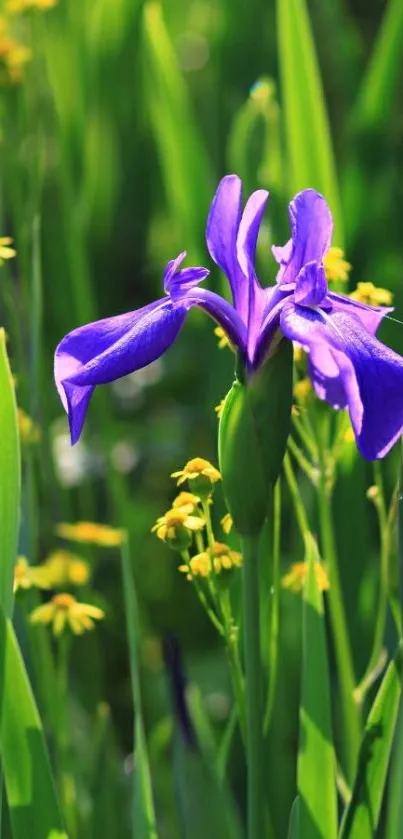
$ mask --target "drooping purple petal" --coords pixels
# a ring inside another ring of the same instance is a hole
[[[210,208],[206,229],[206,237],[207,247],[212,258],[217,265],[227,276],[230,283],[234,304],[241,317],[247,316],[248,302],[248,293],[247,280],[240,269],[237,257],[237,238],[241,215],[242,181],[235,175],[228,175],[221,180]]]
[[[318,306],[323,300],[327,292],[327,282],[323,265],[317,262],[307,262],[299,273],[296,282],[296,286],[294,294],[294,299],[297,304],[308,306]]]
[[[335,380],[338,388],[342,388],[359,449],[367,460],[383,458],[402,433],[403,427],[403,359],[372,336],[364,327],[357,316],[339,310],[329,314],[296,305],[288,300],[284,305],[280,318],[281,327],[285,336],[300,343],[307,348],[315,362],[320,361],[322,351],[326,362],[321,371],[323,378],[323,394],[329,399]],[[338,376],[330,375],[326,390],[326,373],[335,374],[337,368]],[[334,364],[330,370],[328,352]]]
[[[107,383],[140,369],[161,356],[175,340],[185,320],[187,308],[172,303],[170,299],[166,298],[148,305],[137,311],[106,319],[81,327],[66,335],[57,348],[55,356],[55,379],[63,403],[68,413],[71,433],[73,443],[77,441],[81,433],[90,399],[95,386]]]
[[[326,301],[331,303],[332,310],[345,312],[345,313],[357,316],[368,331],[374,336],[383,318],[389,313],[394,311],[393,307],[371,306],[355,300],[344,295],[333,292],[328,292]]]
[[[306,189],[296,195],[289,205],[289,214],[292,238],[284,247],[273,247],[273,254],[280,267],[277,278],[278,283],[294,283],[299,272],[305,263],[314,261],[321,262],[331,243],[333,224],[330,210],[323,196],[312,189]]]
[[[220,296],[210,290],[194,287],[181,300],[181,305],[186,307],[186,309],[196,306],[202,309],[214,319],[224,330],[227,334],[232,344],[242,352],[246,352],[247,332],[246,326],[233,306]]]

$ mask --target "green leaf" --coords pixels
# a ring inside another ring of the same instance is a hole
[[[382,24],[364,78],[353,118],[358,126],[368,128],[380,125],[386,126],[402,71],[403,27],[403,3],[399,0],[389,0]]]
[[[344,815],[340,833],[340,839],[373,839],[378,823],[394,735],[401,694],[401,683],[403,668],[403,644],[401,643],[393,661],[389,664],[367,720],[359,756],[358,767],[350,803]]]
[[[6,337],[4,329],[0,329],[0,391],[1,395],[0,408],[0,515],[0,605],[7,617],[11,616],[13,605],[13,591],[14,569],[17,551],[20,507],[20,456],[15,394],[15,390],[8,359],[6,347]]]
[[[343,229],[339,194],[330,132],[320,75],[310,23],[305,0],[277,0],[277,17],[282,110],[284,114],[286,143],[287,147],[289,180],[288,187],[291,194],[305,188],[312,187],[323,193],[332,210],[335,226],[335,244],[343,247]]]
[[[142,709],[142,702],[140,680],[140,629],[137,599],[128,545],[126,540],[121,548],[123,584],[129,651],[132,694],[135,712],[134,729],[134,753],[135,769],[133,773],[133,810],[132,833],[133,839],[157,839],[157,832],[149,762],[146,742]]]
[[[17,640],[11,622],[0,610],[0,752],[8,804],[14,839],[67,839],[58,804],[42,726]]]
[[[304,591],[303,614],[303,648],[299,748],[298,758],[297,781],[299,796],[299,839],[336,839],[337,829],[336,767],[332,736],[328,663],[322,597],[318,585],[315,567],[318,560],[317,548],[313,538],[309,533],[307,537],[307,550],[308,572]]]

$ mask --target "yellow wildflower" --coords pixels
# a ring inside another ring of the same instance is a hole
[[[213,465],[203,458],[194,458],[188,462],[182,470],[172,473],[171,477],[176,478],[178,487],[187,480],[191,483],[192,487],[202,499],[207,498],[213,490],[213,485],[221,479],[220,473]]]
[[[289,589],[294,592],[299,592],[303,590],[308,569],[308,562],[292,563],[290,570],[282,579],[282,586]],[[318,562],[315,562],[314,567],[318,585],[320,591],[328,590],[330,586],[327,573],[323,565]]]
[[[4,83],[16,83],[21,80],[23,67],[31,60],[32,56],[31,51],[26,47],[18,42],[13,38],[8,36],[5,28],[6,24],[0,21],[0,65],[2,65],[2,71],[0,77],[0,81]],[[8,244],[4,246],[8,249]],[[9,254],[6,258],[11,258]]]
[[[103,547],[120,547],[126,539],[126,535],[124,530],[113,528],[109,526],[97,523],[85,521],[74,523],[62,523],[56,526],[55,531],[57,535],[67,540],[83,544],[91,544]]]
[[[166,512],[163,516],[159,517],[152,529],[158,538],[167,543],[175,550],[184,550],[188,548],[192,540],[192,533],[203,529],[205,525],[205,521],[201,517],[190,515],[187,511],[180,508],[172,508]]]
[[[200,498],[192,493],[184,491],[181,491],[172,503],[172,509],[179,509],[184,512],[191,514],[196,510],[198,505],[200,502]]]
[[[89,581],[90,575],[90,568],[89,563],[76,554],[66,550],[56,550],[50,554],[43,566],[46,571],[51,584],[52,588],[62,587],[70,584],[76,586],[84,585]]]
[[[17,416],[21,443],[27,445],[35,444],[39,442],[41,438],[41,432],[39,427],[26,412],[19,408],[17,410]]]
[[[230,533],[233,526],[233,521],[232,516],[228,513],[224,515],[224,516],[221,520],[221,526],[224,533],[228,535]]]
[[[198,554],[191,558],[188,564],[179,565],[179,571],[187,574],[187,579],[191,580],[195,576],[208,577],[214,568],[215,573],[219,573],[224,570],[230,570],[231,568],[240,567],[242,563],[242,555],[238,552],[232,550],[225,544],[214,541],[213,552],[208,550]],[[211,564],[213,559],[214,566]]]
[[[67,626],[75,635],[81,635],[84,631],[94,629],[94,620],[99,620],[105,617],[104,611],[97,607],[92,605],[78,602],[75,597],[67,593],[55,595],[49,602],[34,609],[30,616],[30,621],[35,624],[39,623],[52,625],[54,635],[59,636]]]
[[[312,394],[312,386],[309,377],[304,377],[295,383],[293,391],[296,399],[301,403],[305,403]]]
[[[213,330],[218,339],[218,348],[223,349],[227,347],[233,351],[233,346],[230,341],[226,333],[222,327],[217,327]]]
[[[337,281],[348,282],[348,275],[351,270],[352,265],[344,259],[344,252],[341,248],[335,247],[331,247],[328,251],[323,260],[326,277],[329,282]]]
[[[238,552],[232,550],[225,543],[214,542],[213,546],[214,562],[216,569],[218,564],[218,571],[223,569],[227,570],[233,567],[240,567],[242,564],[242,555]]]
[[[220,401],[220,403],[216,406],[215,406],[214,410],[216,413],[218,418],[220,418],[221,417],[225,402],[225,398]]]
[[[298,364],[302,363],[305,358],[306,353],[305,352],[302,346],[302,345],[297,342],[293,342],[293,355],[294,361],[297,365]]]
[[[40,11],[45,11],[54,7],[58,4],[59,0],[7,0],[5,8],[6,13],[13,15],[14,14],[20,14],[31,9],[37,9]]]
[[[362,282],[357,284],[357,288],[349,295],[351,299],[353,299],[365,304],[375,306],[389,306],[393,300],[393,294],[389,290],[377,287],[371,282]]]
[[[354,443],[355,439],[354,432],[351,426],[344,432],[343,440],[347,443]]]
[[[0,265],[4,264],[4,261],[15,257],[16,253],[15,249],[9,246],[13,243],[13,239],[9,237],[0,237]]]
[[[43,565],[37,566],[30,566],[26,558],[22,556],[18,557],[14,571],[14,593],[22,589],[26,590],[34,587],[42,589],[48,589],[52,587],[46,569]]]

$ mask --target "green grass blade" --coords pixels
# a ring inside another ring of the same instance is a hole
[[[20,507],[20,457],[15,395],[15,391],[9,364],[6,347],[6,338],[4,330],[0,328],[0,391],[1,395],[0,406],[0,517],[0,605],[7,617],[11,616],[13,605],[13,590],[14,568],[17,551]]]
[[[133,812],[132,831],[133,839],[157,839],[157,833],[149,763],[144,728],[139,669],[140,671],[140,655],[139,648],[140,632],[137,599],[134,582],[128,543],[126,541],[121,550],[122,564],[123,584],[129,651],[132,694],[135,713],[134,732],[134,760],[135,766],[133,774]]]
[[[390,783],[390,791],[388,803],[388,811],[386,839],[400,839],[403,835],[403,798],[402,794],[403,786],[403,705],[401,705],[397,728],[397,737],[396,748],[393,759]]]
[[[293,803],[290,814],[288,833],[287,839],[299,839],[300,834],[299,831],[299,797],[297,796]]]
[[[366,129],[380,125],[386,128],[388,119],[396,92],[399,79],[402,73],[403,25],[403,3],[399,0],[389,0],[389,1],[361,88],[353,117],[357,125]]]
[[[241,839],[242,834],[239,815],[226,781],[220,775],[215,741],[208,717],[205,710],[200,692],[197,687],[193,686],[186,691],[187,708],[194,738],[193,744],[188,742],[177,719],[174,732],[173,768],[183,839],[223,839]]]
[[[291,194],[308,187],[312,187],[323,193],[329,203],[333,214],[335,226],[335,245],[343,246],[343,229],[339,194],[330,132],[318,63],[305,0],[277,0],[277,18],[282,110],[284,114],[289,176],[288,188]]]
[[[323,839],[336,839],[337,827],[336,766],[332,735],[328,663],[322,597],[318,587],[315,566],[317,559],[317,549],[313,539],[310,535],[307,548],[308,572],[304,593],[303,614],[303,646],[302,679],[300,714],[300,735],[297,776],[299,797],[299,838],[304,839],[315,837]]]
[[[403,644],[400,644],[394,660],[389,664],[367,720],[359,756],[358,767],[351,800],[343,819],[339,839],[373,839],[378,823],[398,713],[401,694],[401,683],[403,668]]]
[[[14,839],[68,839],[64,829],[55,791],[50,764],[41,723],[13,626],[1,609],[0,618],[0,747],[3,775]]]
[[[204,229],[208,207],[213,195],[213,181],[203,141],[193,114],[187,89],[178,66],[173,46],[163,18],[161,4],[153,0],[144,6],[144,49],[146,96],[152,125],[162,169],[165,191],[171,213],[174,234],[178,236],[178,242],[185,243],[191,259],[202,258],[199,248],[200,238]]]

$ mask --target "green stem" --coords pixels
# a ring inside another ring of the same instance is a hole
[[[247,820],[247,839],[261,839],[264,832],[265,810],[263,787],[263,756],[262,752],[263,734],[262,672],[260,650],[259,586],[258,569],[259,537],[244,536],[242,540],[243,564],[243,619],[245,671],[246,721],[247,738],[246,743],[247,773],[247,801],[248,805]]]
[[[293,455],[298,464],[302,470],[307,476],[312,483],[315,484],[315,476],[316,474],[313,466],[305,456],[291,435],[290,435],[288,439],[288,449]]]
[[[379,595],[376,613],[375,626],[372,650],[364,675],[355,691],[355,698],[357,702],[361,702],[375,678],[379,675],[380,669],[385,663],[384,655],[382,655],[387,613],[388,597],[388,574],[390,551],[390,534],[388,516],[385,502],[383,482],[380,464],[376,462],[373,464],[375,484],[378,489],[378,495],[375,501],[379,527],[381,548],[380,553],[380,568]]]
[[[299,488],[295,475],[291,459],[288,453],[286,453],[283,463],[284,472],[290,493],[297,521],[304,544],[305,544],[306,535],[309,531],[309,525]]]
[[[271,598],[270,602],[269,635],[269,683],[266,706],[264,717],[264,729],[265,733],[269,730],[272,715],[277,684],[278,668],[279,638],[280,585],[280,548],[281,526],[281,482],[278,478],[274,489],[273,504],[273,536]]]
[[[328,488],[326,463],[322,452],[320,467],[320,476],[318,492],[320,523],[323,557],[327,564],[330,587],[328,597],[330,617],[340,684],[343,731],[344,737],[343,741],[345,764],[347,778],[350,783],[356,767],[356,761],[361,738],[360,713],[354,699],[355,679],[339,575],[331,506],[331,493]]]
[[[205,520],[208,545],[211,555],[212,576],[209,580],[210,586],[210,592],[215,602],[216,608],[220,615],[222,622],[221,633],[225,640],[227,653],[235,699],[237,704],[241,733],[244,740],[246,736],[245,707],[244,680],[239,654],[238,645],[232,613],[231,604],[228,591],[224,592],[215,584],[214,555],[214,548],[215,540],[209,504],[207,500],[203,500],[202,505]]]

